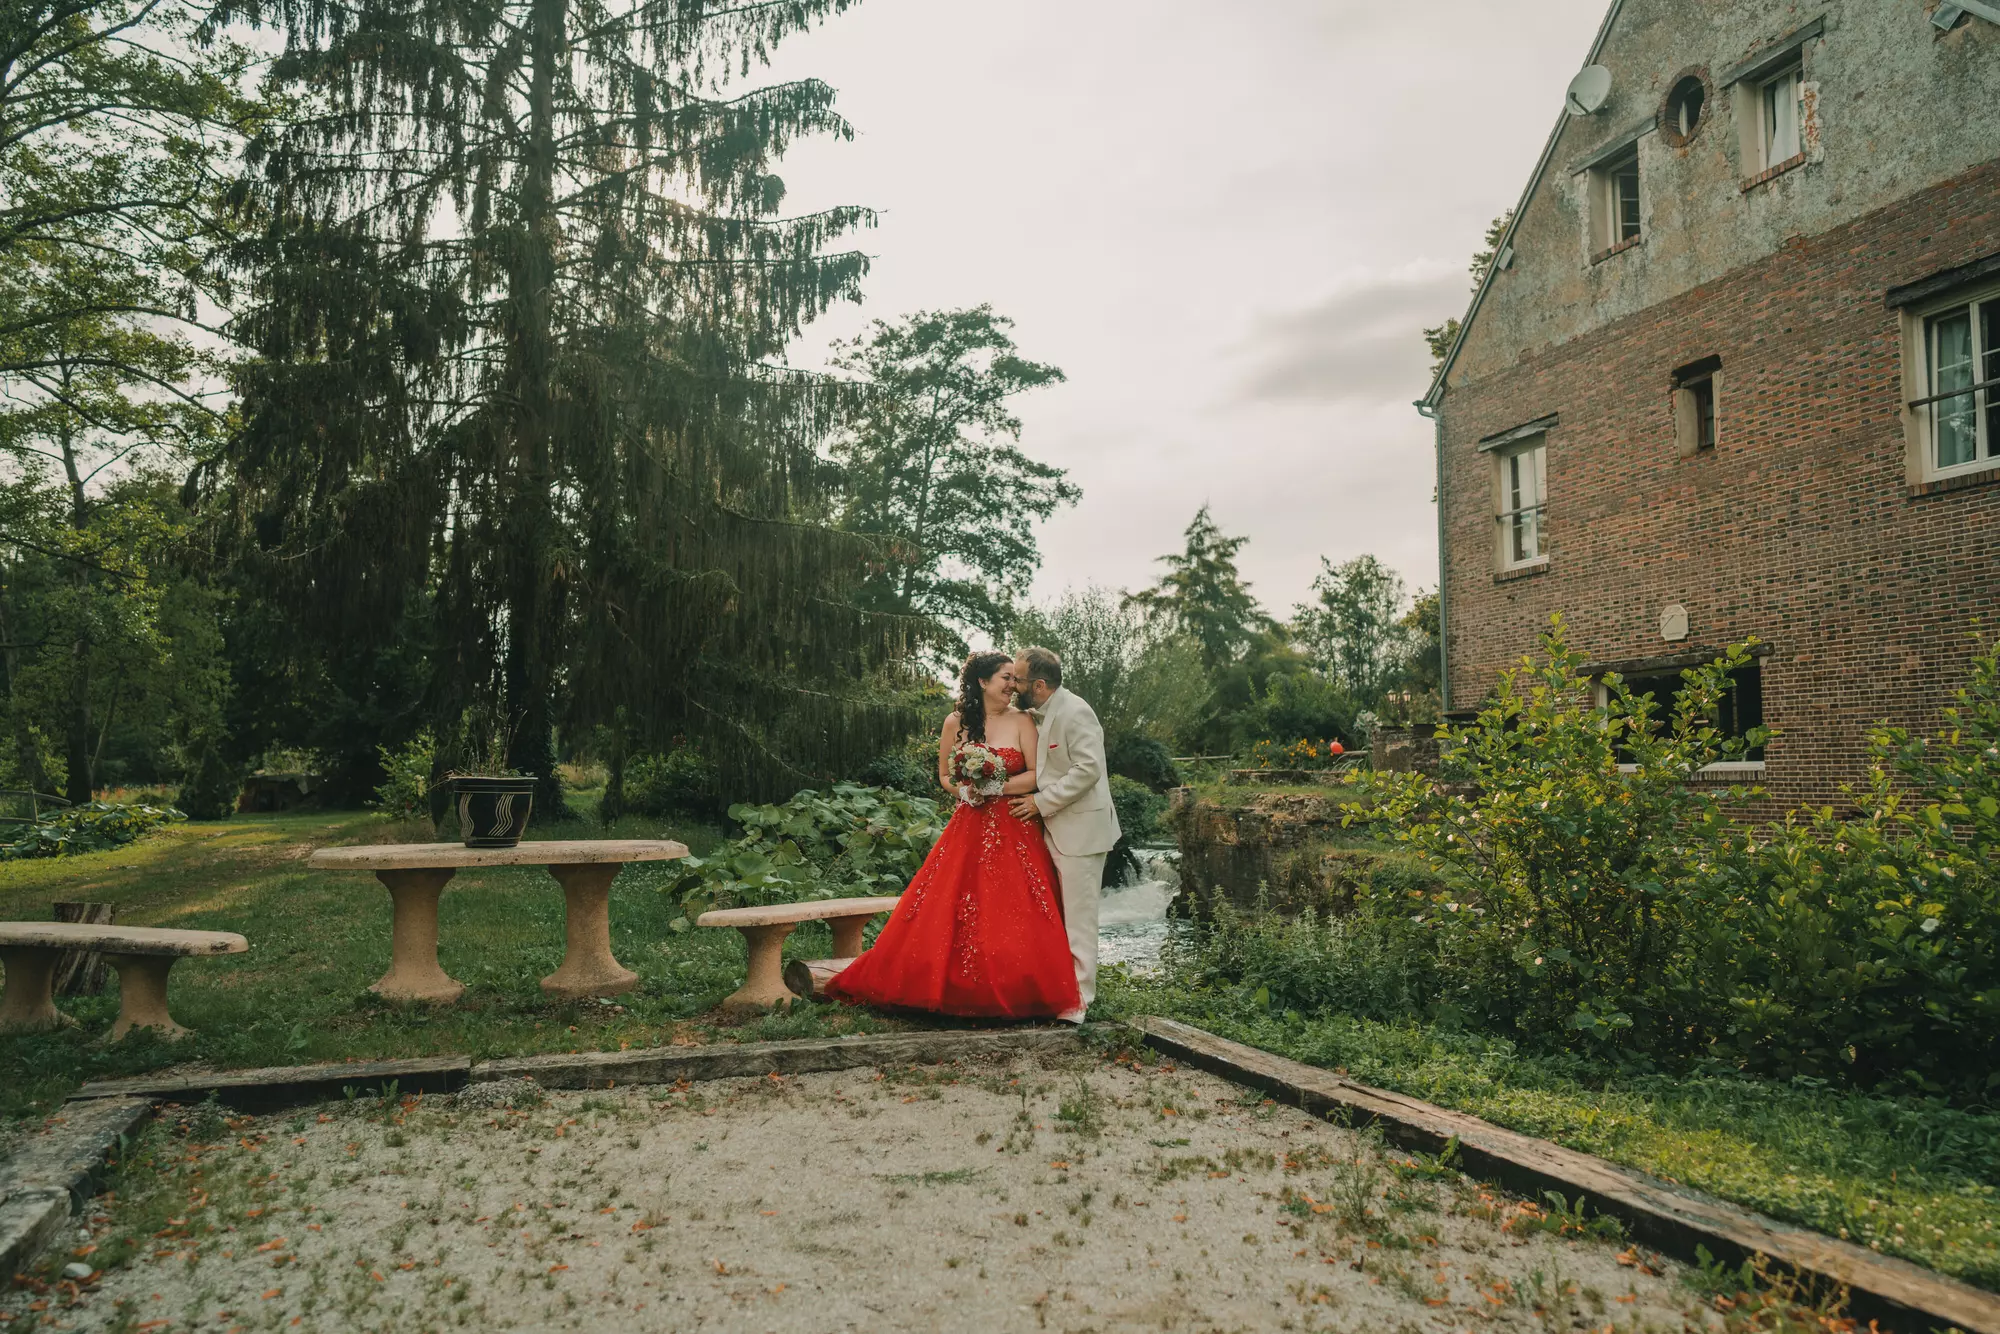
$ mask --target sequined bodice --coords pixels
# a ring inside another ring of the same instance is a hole
[[[1005,761],[1008,773],[1012,775],[1024,772],[1026,767],[1024,752],[1016,748],[1004,746],[990,746],[991,750]]]

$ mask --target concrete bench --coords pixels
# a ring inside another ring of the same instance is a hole
[[[44,1032],[73,1022],[54,1006],[52,980],[57,963],[66,950],[95,950],[120,974],[120,1012],[110,1038],[121,1039],[134,1027],[149,1027],[171,1038],[187,1032],[171,1018],[167,1006],[167,977],[172,964],[180,958],[244,953],[249,947],[244,937],[236,933],[54,922],[0,922],[0,961],[5,967],[4,991],[0,991],[0,1033]]]
[[[721,1004],[728,1012],[761,1012],[787,1007],[796,995],[786,984],[782,960],[783,942],[800,923],[824,919],[832,925],[834,959],[849,960],[861,953],[864,929],[871,918],[894,909],[899,898],[889,896],[826,900],[709,911],[698,916],[695,926],[707,928],[733,928],[744,934],[749,956],[746,983]]]

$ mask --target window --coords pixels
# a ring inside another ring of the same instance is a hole
[[[1674,418],[1679,455],[1689,457],[1716,448],[1719,432],[1717,403],[1721,361],[1718,357],[1710,357],[1677,369],[1671,378],[1674,388]]]
[[[1802,153],[1802,130],[1804,116],[1802,66],[1794,64],[1761,82],[1758,89],[1757,104],[1759,108],[1759,140],[1762,151],[1761,170],[1775,167]]]
[[[1675,84],[1667,100],[1663,126],[1670,144],[1675,147],[1684,146],[1696,136],[1703,124],[1703,117],[1707,102],[1707,88],[1702,78],[1696,75],[1688,75]]]
[[[1739,740],[1763,725],[1761,662],[1753,661],[1730,672],[1728,683],[1720,699],[1715,718],[1697,720],[1712,724],[1723,737]],[[1657,730],[1670,727],[1680,692],[1685,688],[1682,670],[1620,676],[1633,697],[1650,695],[1655,702],[1651,720]],[[1762,763],[1765,757],[1764,746],[1749,747],[1740,757],[1723,763]],[[1608,703],[1609,687],[1600,687],[1600,703]]]
[[[1598,240],[1600,250],[1613,248],[1639,237],[1641,226],[1638,155],[1635,147],[1605,163],[1594,173],[1598,196],[1597,213],[1600,220]]]
[[[1990,465],[2000,454],[2000,291],[1929,315],[1923,320],[1925,379],[1925,396],[1912,406],[1928,418],[1929,451],[1926,461],[1933,475]]]
[[[1499,562],[1502,568],[1515,568],[1540,561],[1544,556],[1543,525],[1545,505],[1545,437],[1539,437],[1498,454],[1498,492]]]

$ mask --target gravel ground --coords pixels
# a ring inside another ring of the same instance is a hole
[[[1682,1330],[1716,1325],[1677,1267],[1576,1220],[1485,1189],[1458,1174],[1198,1072],[1081,1055],[1028,1061],[873,1070],[546,1096],[528,1084],[479,1086],[455,1098],[356,1101],[286,1116],[226,1119],[212,1108],[172,1113],[134,1146],[114,1194],[97,1200],[89,1229],[58,1262],[106,1266],[88,1280],[14,1293],[0,1302],[9,1333],[24,1328],[187,1330],[525,1329],[798,1331],[879,1330]]]

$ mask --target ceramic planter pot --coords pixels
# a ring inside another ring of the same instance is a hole
[[[479,848],[512,847],[520,842],[528,825],[536,779],[532,777],[459,776],[452,779],[464,846]]]

